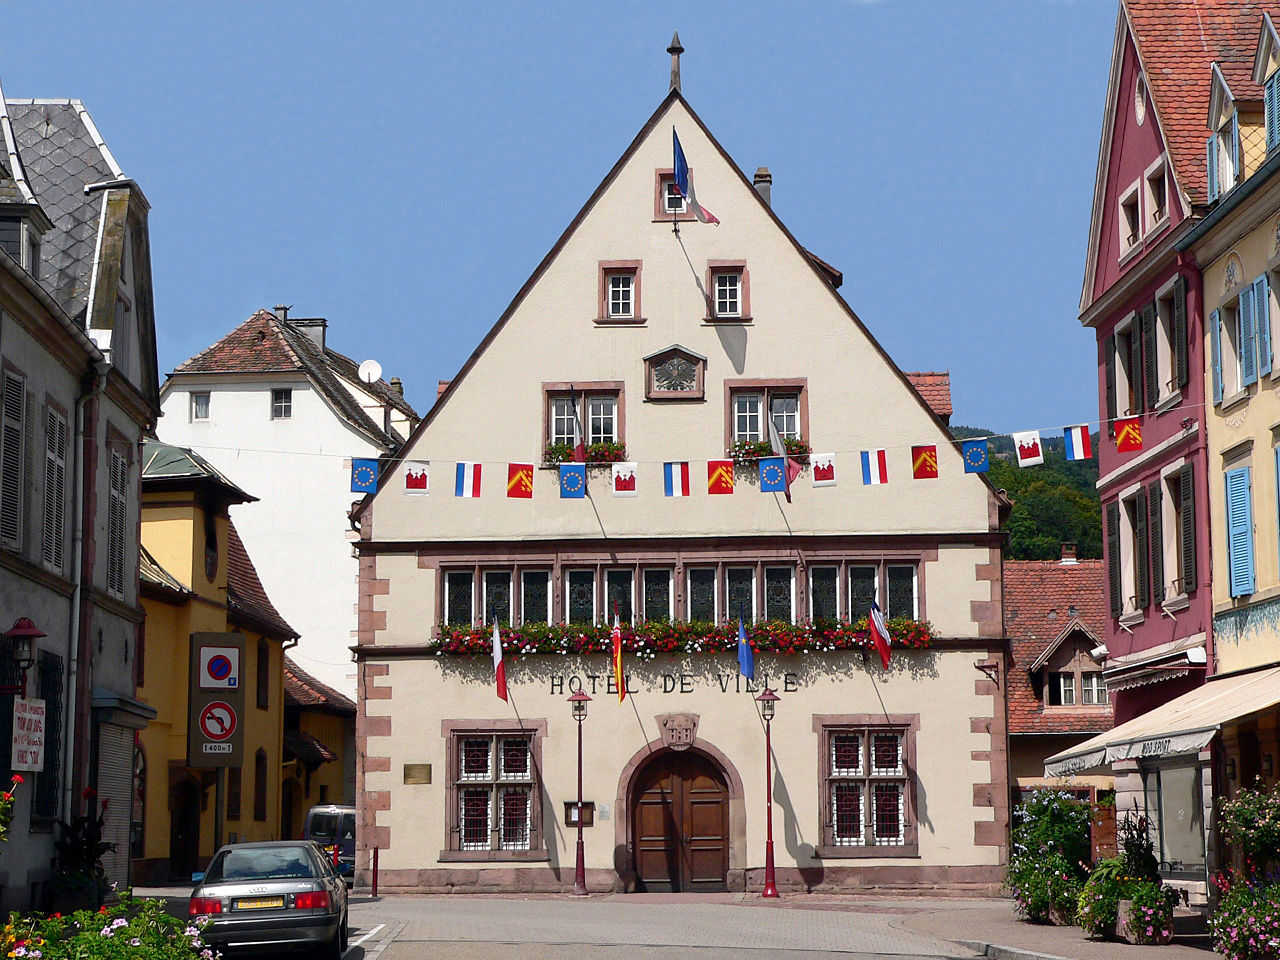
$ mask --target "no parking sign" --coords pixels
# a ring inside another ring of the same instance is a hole
[[[239,681],[240,671],[240,651],[237,647],[227,646],[201,646],[199,653],[199,685],[201,689],[237,689],[240,685]]]
[[[188,725],[188,765],[198,768],[237,766],[242,763],[243,743],[243,714],[244,700],[241,667],[243,663],[244,637],[239,634],[215,633],[191,634]]]

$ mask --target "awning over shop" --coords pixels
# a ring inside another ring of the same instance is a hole
[[[1222,725],[1280,703],[1280,666],[1268,669],[1210,680],[1202,686],[1106,732],[1048,758],[1045,763],[1045,776],[1065,776],[1097,768],[1121,759],[1149,758],[1197,752],[1211,741]]]
[[[1108,689],[1112,691],[1125,690],[1186,676],[1193,670],[1203,670],[1206,660],[1206,635],[1202,632],[1192,636],[1172,641],[1134,653],[1108,658],[1103,674]]]

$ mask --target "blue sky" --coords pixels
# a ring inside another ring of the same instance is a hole
[[[451,377],[666,93],[670,32],[681,31],[684,94],[742,169],[772,168],[774,208],[801,242],[845,272],[842,293],[903,369],[950,369],[957,422],[1017,430],[1097,418],[1094,337],[1076,321],[1101,116],[1116,14],[1115,0],[818,2],[465,4],[284,2],[142,3],[90,8],[63,0],[0,2],[9,42],[0,56],[0,80],[8,97],[69,96],[83,99],[124,170],[141,183],[149,198],[161,372],[219,338],[259,306],[292,303],[294,315],[329,317],[331,345],[357,359],[376,357],[425,411],[438,379]]]

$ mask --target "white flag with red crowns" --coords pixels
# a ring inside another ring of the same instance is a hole
[[[1013,433],[1012,437],[1019,467],[1026,467],[1044,464],[1044,458],[1040,435],[1038,431],[1029,431],[1021,433]]]

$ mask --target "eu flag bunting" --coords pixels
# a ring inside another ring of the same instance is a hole
[[[350,491],[354,493],[368,493],[376,491],[379,468],[379,461],[375,459],[353,459],[351,476]]]
[[[586,493],[586,465],[582,463],[560,464],[560,498],[584,498]]]
[[[754,653],[747,639],[743,621],[739,617],[738,644],[737,654],[740,670],[740,674],[750,680],[754,680]]]
[[[785,462],[783,457],[769,457],[758,460],[760,488],[761,492],[786,492],[787,487]]]
[[[962,441],[962,456],[966,473],[989,472],[988,440],[984,439]]]

